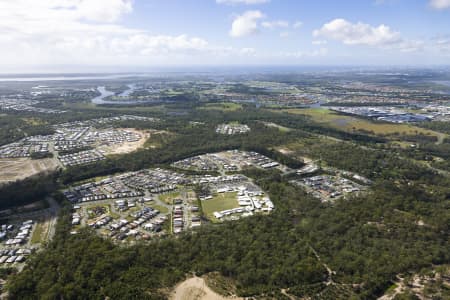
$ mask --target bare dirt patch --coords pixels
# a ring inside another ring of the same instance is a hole
[[[132,128],[120,128],[120,130],[124,130],[132,132],[137,133],[141,135],[141,139],[139,141],[133,142],[126,142],[122,144],[117,145],[105,146],[99,147],[99,150],[105,151],[106,156],[107,155],[116,154],[123,154],[132,152],[138,149],[143,147],[146,141],[150,138],[151,132],[152,131],[143,131]]]
[[[225,300],[234,299],[241,300],[244,298],[234,297],[225,297],[218,294],[208,287],[204,279],[199,277],[192,277],[182,282],[175,287],[169,298],[169,299],[174,300]]]
[[[0,159],[0,184],[23,179],[40,173],[51,171],[56,169],[58,165],[56,160],[51,158],[34,160],[27,158],[17,158],[13,159]]]

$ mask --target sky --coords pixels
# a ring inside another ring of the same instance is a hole
[[[205,66],[342,66],[348,65],[395,66],[407,65],[411,66],[450,65],[450,0],[224,0],[0,0],[0,72],[28,72],[102,70],[143,70],[154,67]]]

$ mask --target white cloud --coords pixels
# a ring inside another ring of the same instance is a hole
[[[314,45],[323,45],[327,44],[327,41],[325,40],[313,40],[312,43]]]
[[[313,36],[316,38],[322,37],[323,38],[335,40],[343,43],[347,45],[360,45],[376,47],[384,49],[398,50],[404,52],[411,52],[423,50],[425,45],[423,41],[415,40],[408,40],[401,37],[399,32],[393,31],[387,26],[383,24],[376,27],[361,22],[353,23],[343,19],[336,19],[325,24],[319,29],[313,31]]]
[[[234,5],[243,4],[247,5],[262,4],[270,2],[270,0],[216,0],[216,3],[221,4]]]
[[[439,38],[441,39],[436,40],[436,45],[440,46],[438,47],[443,47],[445,49],[450,49],[450,39],[443,38]]]
[[[298,29],[302,27],[303,26],[303,22],[299,21],[296,21],[293,25],[293,27],[294,29]]]
[[[258,10],[253,10],[251,11],[247,11],[243,14],[238,16],[233,20],[232,25],[230,32],[230,36],[235,37],[243,37],[254,34],[258,32],[258,21],[265,16]]]
[[[128,0],[20,0],[12,1],[0,0],[0,65],[45,65],[68,64],[93,65],[167,64],[200,63],[205,62],[205,57],[213,61],[217,57],[243,57],[250,54],[250,49],[243,50],[235,48],[212,45],[206,40],[198,37],[183,34],[175,35],[150,34],[144,30],[126,27],[118,23],[121,17],[133,10],[132,2]]]
[[[429,5],[434,8],[439,10],[444,9],[450,8],[450,0],[430,0]]]
[[[22,18],[28,21],[45,21],[46,19],[53,20],[67,21],[84,20],[109,23],[117,21],[123,15],[132,11],[132,2],[129,0],[41,0],[37,1],[29,0],[22,0],[8,1],[2,0],[0,3],[0,12],[1,16],[11,20],[13,18],[17,19]]]
[[[286,31],[282,31],[284,32],[280,32],[280,34],[279,34],[281,38],[286,38],[290,36],[290,32]]]
[[[447,56],[450,56],[450,37],[446,36],[442,37],[441,37],[433,39],[433,48],[434,50],[438,50],[441,53],[439,54],[443,54]]]
[[[343,19],[336,19],[325,24],[319,29],[313,32],[313,37],[322,37],[339,41],[345,44],[350,45],[386,46],[387,45],[397,43],[401,41],[400,34],[391,30],[389,27],[383,24],[376,27],[361,22],[353,23]]]
[[[265,28],[271,29],[278,28],[285,28],[289,27],[289,22],[283,20],[279,20],[277,21],[266,21],[261,23],[261,26]]]
[[[255,56],[256,54],[256,50],[253,48],[242,48],[239,52],[239,54],[246,56]]]

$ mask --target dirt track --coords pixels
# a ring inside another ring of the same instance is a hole
[[[193,277],[182,282],[175,287],[174,290],[170,296],[169,300],[228,300],[232,299],[241,300],[244,298],[232,297],[224,297],[216,293],[207,286],[204,279],[199,277]]]

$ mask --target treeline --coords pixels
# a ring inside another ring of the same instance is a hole
[[[48,135],[54,133],[54,129],[50,125],[44,124],[37,125],[33,125],[14,115],[8,115],[10,114],[0,116],[0,146],[6,144],[14,142],[23,138],[26,136],[41,135]]]
[[[372,179],[379,179],[403,181],[409,181],[414,180],[432,183],[437,183],[441,182],[441,176],[426,166],[420,165],[406,158],[391,150],[381,150],[369,148],[363,148],[355,144],[346,142],[337,142],[326,139],[314,138],[304,139],[296,146],[292,146],[296,154],[314,158],[339,169],[352,171]]]
[[[44,198],[57,190],[58,186],[57,182],[58,172],[45,175],[41,174],[30,177],[20,181],[18,181],[0,186],[0,210],[24,205],[44,199]]]
[[[53,153],[49,152],[35,152],[37,151],[30,153],[30,158],[33,159],[38,159],[51,158],[53,157]]]
[[[419,124],[417,124],[421,127],[437,131],[448,134],[450,135],[450,122],[440,121],[434,121],[430,122],[423,122]]]

